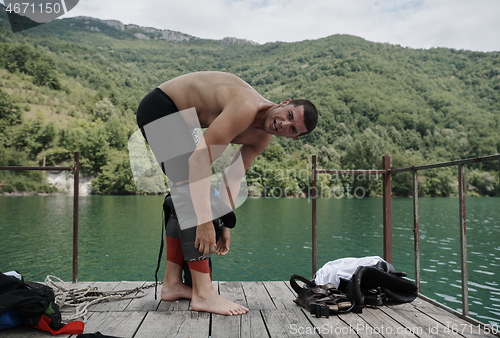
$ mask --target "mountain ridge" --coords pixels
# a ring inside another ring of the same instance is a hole
[[[239,76],[272,102],[280,102],[285,99],[305,98],[314,102],[321,116],[316,131],[297,140],[274,138],[270,147],[255,160],[247,175],[247,182],[260,194],[277,196],[270,187],[278,187],[283,194],[294,194],[308,187],[307,179],[287,175],[307,171],[311,154],[317,154],[320,168],[380,169],[381,155],[390,154],[396,168],[500,153],[500,53],[463,51],[446,48],[416,49],[383,43],[375,43],[352,35],[335,35],[324,38],[291,43],[278,42],[255,45],[243,43],[224,44],[219,40],[193,38],[178,32],[170,37],[173,41],[162,40],[162,31],[131,25],[127,28],[116,20],[105,22],[88,17],[56,20],[19,33],[9,32],[7,14],[0,12],[0,107],[0,132],[0,163],[7,165],[40,165],[44,157],[48,166],[70,161],[73,151],[81,151],[82,171],[95,177],[94,192],[106,194],[135,193],[126,147],[128,138],[135,127],[135,109],[146,93],[163,82],[185,73],[208,70],[228,72]],[[420,175],[422,190],[428,196],[448,196],[456,191],[456,178],[452,172],[444,170]],[[469,176],[471,183],[481,195],[500,195],[496,163],[483,163]],[[322,183],[331,188],[362,185],[368,195],[377,195],[380,190],[378,182],[341,182],[325,179]],[[407,196],[411,190],[412,179],[402,173],[395,176],[393,191],[397,196]],[[5,190],[24,190],[21,178],[17,176],[10,184]]]
[[[133,24],[125,24],[118,20],[114,19],[105,20],[87,16],[77,16],[70,19],[89,21],[90,20],[101,22],[120,31],[133,30],[138,30],[148,34],[149,35],[142,34],[139,32],[134,33],[134,38],[145,40],[152,39],[158,39],[168,41],[180,42],[183,41],[200,40],[201,38],[184,33],[167,29],[160,29],[152,27],[146,27]],[[260,44],[246,39],[242,39],[234,37],[225,37],[221,39],[214,39],[214,41],[218,41],[222,44],[243,44],[258,45]],[[98,27],[88,25],[88,29],[92,31],[99,31]]]

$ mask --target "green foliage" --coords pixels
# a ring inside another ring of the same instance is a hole
[[[498,173],[493,173],[482,171],[476,169],[471,172],[467,174],[468,181],[472,188],[477,194],[485,196],[493,196],[498,195],[500,186],[498,183],[499,177]]]
[[[484,53],[440,48],[421,50],[370,42],[353,36],[337,35],[318,40],[287,43],[221,45],[218,41],[197,39],[181,42],[160,41],[155,33],[147,33],[138,29],[121,31],[96,20],[76,18],[58,20],[15,34],[9,32],[6,14],[0,10],[0,80],[4,89],[0,90],[0,163],[41,164],[43,157],[51,165],[71,162],[74,151],[81,151],[83,173],[94,177],[94,191],[101,194],[135,193],[125,160],[128,138],[136,128],[134,112],[140,100],[146,93],[166,80],[192,71],[213,70],[229,72],[240,76],[273,103],[288,99],[306,98],[315,103],[320,115],[319,125],[315,131],[298,139],[275,138],[269,148],[255,160],[246,176],[252,193],[273,196],[299,195],[306,193],[311,180],[310,169],[311,155],[318,155],[318,166],[329,169],[380,169],[382,155],[390,154],[395,168],[500,153],[500,53]],[[419,172],[420,195],[447,196],[456,194],[456,173],[452,170],[441,169]],[[352,190],[359,186],[370,197],[381,194],[380,179],[357,176],[336,176],[320,175],[319,180],[325,189]],[[500,194],[497,163],[484,163],[483,167],[471,170],[469,184],[471,194],[492,196]],[[410,196],[412,188],[412,173],[400,173],[393,176],[393,193],[398,196]],[[151,39],[141,41],[133,36],[139,32]]]
[[[21,123],[22,119],[22,112],[20,107],[11,99],[7,93],[0,89],[0,133],[3,133],[6,128]]]
[[[110,155],[110,160],[101,168],[102,172],[92,183],[92,188],[94,193],[103,194],[119,194],[123,195],[128,194],[134,194],[138,192],[134,184],[132,172],[130,168],[130,161],[127,152],[113,150]]]
[[[425,193],[425,195],[430,196],[448,197],[457,194],[458,190],[458,181],[456,177],[456,168],[447,167],[428,171],[425,174],[423,184],[420,184],[421,188]]]
[[[42,177],[42,172],[38,171],[2,171],[0,173],[0,193],[13,193],[24,192],[47,193],[53,193],[58,190],[48,184],[43,182]],[[19,166],[34,165],[34,162],[29,161],[27,153],[20,152],[8,147],[0,147],[0,166]]]
[[[268,161],[272,162],[274,161],[278,162],[282,162],[285,156],[285,152],[283,148],[283,147],[278,144],[271,144],[273,145],[268,146],[261,155]]]
[[[30,46],[25,44],[2,44],[4,48],[2,55],[2,63],[3,67],[13,73],[17,71],[33,76],[33,83],[40,86],[47,86],[52,89],[61,89],[61,85],[55,68],[55,62],[53,58],[46,54],[38,52]]]
[[[68,153],[75,151],[80,152],[81,160],[80,160],[82,172],[86,174],[96,174],[101,172],[101,167],[105,166],[109,158],[108,154],[109,148],[108,138],[105,131],[105,127],[102,121],[91,122],[84,120],[77,120],[71,124],[68,128],[61,130],[60,138],[59,142],[60,146],[68,151]]]

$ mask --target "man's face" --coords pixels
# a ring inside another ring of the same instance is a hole
[[[281,103],[280,106],[271,112],[266,119],[265,131],[270,134],[283,137],[290,137],[288,138],[298,137],[300,134],[308,132],[304,122],[304,106],[295,106],[287,103],[291,100],[286,100]]]

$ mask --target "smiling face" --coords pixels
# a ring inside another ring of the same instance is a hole
[[[306,133],[307,129],[304,122],[304,108],[302,105],[296,106],[287,103],[291,100],[286,100],[281,103],[279,107],[270,112],[266,119],[265,126],[266,132],[273,135],[284,137],[297,137],[301,134]]]

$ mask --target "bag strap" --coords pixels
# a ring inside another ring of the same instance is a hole
[[[162,228],[161,239],[160,248],[158,256],[157,265],[155,273],[155,300],[157,300],[157,295],[158,277],[158,273],[160,269],[160,266],[162,261],[164,245],[164,237],[165,239],[164,231],[166,231],[166,227],[167,217],[171,217],[171,215],[166,213],[165,210],[165,206],[169,207],[167,203],[166,204],[167,198],[171,197],[170,196],[170,193],[165,196],[164,204],[163,205],[162,224]]]
[[[295,274],[290,277],[290,284],[296,293],[299,294],[305,288],[300,287],[296,281],[296,279],[297,279],[303,282],[310,288],[314,287],[317,285],[315,283],[299,275],[295,275]]]

